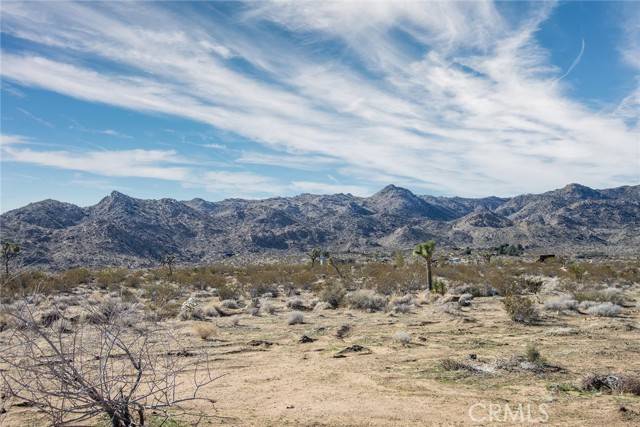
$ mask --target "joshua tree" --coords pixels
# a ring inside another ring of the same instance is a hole
[[[162,265],[167,267],[168,269],[168,276],[172,278],[173,271],[173,267],[176,258],[175,255],[167,255],[163,257],[161,261]]]
[[[435,252],[436,242],[430,239],[429,241],[419,244],[414,248],[413,255],[419,256],[425,259],[427,264],[428,284],[428,288],[431,292],[433,288],[432,273],[432,264],[434,252]]]
[[[1,250],[2,252],[2,259],[4,266],[5,274],[8,278],[9,274],[9,266],[10,260],[16,257],[20,251],[19,245],[13,242],[9,241],[3,241]]]
[[[314,249],[310,251],[307,255],[308,255],[311,261],[311,267],[314,267],[317,260],[322,254],[321,250],[318,248],[314,248]]]

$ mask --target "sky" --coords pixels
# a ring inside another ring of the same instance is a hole
[[[471,197],[543,192],[575,182],[597,188],[640,184],[640,2],[338,2],[86,2],[1,2],[1,35],[0,209],[4,212],[47,197],[87,207],[114,190],[136,197],[219,200],[230,197],[261,198],[305,193],[370,195],[391,183],[424,194]]]

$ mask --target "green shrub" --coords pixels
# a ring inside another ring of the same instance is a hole
[[[442,295],[446,294],[446,290],[447,290],[445,282],[439,279],[435,279],[433,283],[433,292],[437,294]]]

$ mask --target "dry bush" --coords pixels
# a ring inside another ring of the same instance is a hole
[[[619,315],[623,308],[619,306],[610,302],[606,302],[604,303],[598,303],[587,308],[586,311],[590,315],[602,317],[615,317]]]
[[[271,315],[272,315],[276,312],[276,308],[273,304],[273,303],[267,300],[266,300],[262,302],[261,303],[260,310],[264,313]]]
[[[534,343],[528,343],[526,350],[525,357],[528,362],[540,365],[544,365],[546,363],[541,353],[537,347]]]
[[[71,285],[75,285],[86,284],[90,282],[93,278],[92,274],[88,269],[79,267],[67,270],[59,275],[59,280],[63,281]]]
[[[295,297],[288,299],[286,303],[287,308],[294,310],[306,310],[308,309],[304,303],[304,302],[305,301],[298,297]]]
[[[409,345],[411,342],[411,338],[410,334],[405,331],[397,331],[393,336],[393,340],[397,343],[402,345],[405,346]]]
[[[387,305],[387,298],[384,296],[376,293],[375,291],[366,289],[362,289],[349,293],[346,297],[350,307],[371,312],[380,311],[384,310]]]
[[[302,312],[296,311],[291,313],[290,313],[287,320],[288,325],[303,324],[304,322],[304,316]]]
[[[104,269],[106,270],[101,270],[95,273],[96,282],[101,288],[105,289],[110,288],[115,285],[119,285],[125,282],[126,277],[127,279],[128,271],[125,269]]]
[[[178,315],[179,320],[185,321],[190,320],[205,320],[205,314],[203,310],[200,306],[198,301],[193,297],[189,297],[182,305],[180,311]]]
[[[472,303],[473,298],[474,298],[472,294],[468,293],[467,293],[460,295],[460,296],[458,300],[458,305],[463,307],[467,307],[471,305]]]
[[[585,301],[608,302],[613,303],[619,305],[623,305],[625,301],[624,294],[621,290],[614,288],[604,288],[606,289],[594,290],[583,290],[574,292],[574,298],[580,302]]]
[[[510,294],[504,297],[503,302],[504,307],[511,320],[519,323],[523,323],[527,324],[536,322],[539,318],[539,316],[534,304],[530,298],[515,294]]]
[[[332,308],[336,308],[340,306],[346,294],[346,291],[344,287],[341,283],[336,281],[332,281],[324,285],[321,291],[319,296],[322,301],[328,303]]]
[[[628,393],[640,396],[640,377],[630,374],[607,374],[603,375],[591,373],[585,376],[582,381],[581,386],[582,390],[587,391],[605,391],[619,393]]]
[[[220,305],[224,308],[229,309],[239,309],[240,307],[238,301],[234,299],[226,299],[221,301]]]
[[[215,380],[207,361],[200,358],[179,358],[167,350],[178,342],[167,331],[123,328],[116,323],[84,324],[69,332],[40,326],[25,303],[9,313],[19,326],[13,330],[0,356],[0,360],[5,368],[1,372],[3,388],[11,402],[20,401],[37,408],[49,425],[82,425],[93,424],[105,416],[113,427],[127,427],[147,425],[152,413],[167,421],[170,412],[173,419],[184,417],[202,418],[202,409],[190,411],[185,405],[194,401],[201,401],[213,405],[213,400],[199,397],[202,388]],[[186,382],[186,375],[193,374],[192,383],[187,387],[177,387]]]
[[[192,330],[196,336],[200,337],[203,340],[207,340],[211,337],[215,335],[217,331],[215,326],[213,324],[205,322],[197,322],[192,326]]]
[[[562,295],[557,297],[550,299],[544,303],[544,309],[551,311],[561,311],[576,310],[578,307],[578,301],[574,299],[567,295]]]

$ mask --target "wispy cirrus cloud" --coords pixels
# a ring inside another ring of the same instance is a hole
[[[137,177],[179,181],[188,179],[190,175],[190,169],[186,167],[175,166],[184,162],[174,150],[144,150],[140,149],[128,150],[70,152],[61,150],[57,151],[45,151],[17,146],[28,142],[23,137],[12,135],[3,135],[2,142],[2,149],[3,161],[8,161],[34,164],[44,166],[114,177]]]
[[[534,34],[553,11],[553,4],[536,3],[516,19],[507,19],[492,2],[373,2],[364,7],[354,2],[264,2],[248,3],[234,12],[204,14],[176,12],[157,3],[117,4],[56,3],[50,4],[9,3],[3,9],[4,31],[50,49],[48,56],[39,52],[3,53],[2,77],[21,84],[46,89],[81,99],[135,110],[175,115],[202,122],[251,140],[280,154],[242,153],[235,163],[245,165],[268,165],[307,171],[329,164],[348,179],[354,194],[388,179],[423,190],[465,195],[508,194],[546,190],[575,181],[596,186],[625,184],[638,179],[638,166],[624,160],[638,155],[638,112],[629,107],[616,113],[595,112],[569,97],[562,84],[562,71],[553,66]],[[288,182],[250,172],[215,171],[193,178],[193,172],[174,167],[174,178],[215,191],[231,192],[251,188],[258,194],[294,191],[332,191],[345,186],[300,180]],[[74,166],[96,153],[87,153],[75,163],[55,156],[48,164]],[[21,161],[47,164],[37,153],[25,150]],[[268,32],[265,22],[287,31]],[[115,66],[97,67],[91,59]]]

